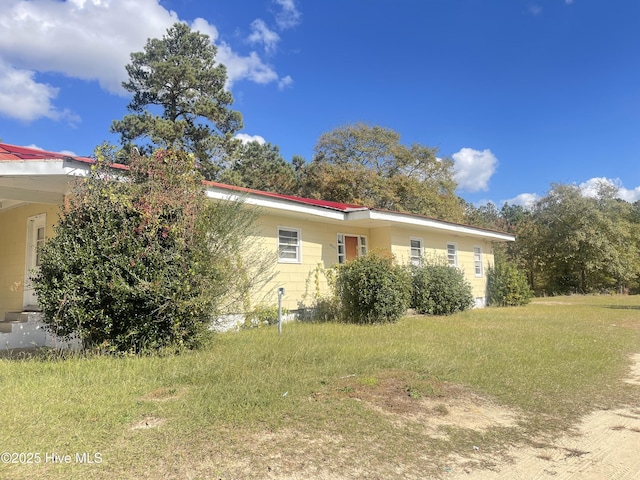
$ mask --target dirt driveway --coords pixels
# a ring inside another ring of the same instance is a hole
[[[627,382],[638,386],[638,400],[635,405],[617,410],[597,411],[586,417],[574,432],[569,433],[550,444],[541,444],[534,448],[515,449],[507,454],[511,461],[499,463],[490,470],[480,470],[466,467],[463,460],[447,474],[445,478],[456,480],[538,480],[546,479],[563,480],[640,480],[640,353],[632,357],[634,363]],[[482,451],[473,454],[473,461],[482,462]]]

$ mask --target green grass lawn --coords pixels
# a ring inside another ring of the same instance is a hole
[[[449,317],[408,317],[393,325],[357,326],[341,324],[285,324],[281,337],[273,327],[216,335],[204,349],[176,356],[157,357],[37,359],[0,359],[0,400],[1,408],[0,452],[32,453],[30,464],[0,464],[0,478],[174,479],[349,478],[427,478],[445,471],[453,453],[464,457],[477,445],[482,451],[499,453],[504,446],[556,436],[592,410],[639,403],[639,387],[622,382],[629,369],[629,354],[640,353],[640,296],[578,296],[540,299],[525,307],[475,310]],[[461,402],[472,410],[486,404],[512,413],[515,422],[479,429],[453,423],[429,428],[432,419],[447,419]],[[99,463],[77,464],[75,454],[82,454]]]

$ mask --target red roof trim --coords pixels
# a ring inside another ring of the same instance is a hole
[[[205,185],[222,189],[245,193],[258,195],[271,198],[291,201],[303,204],[336,210],[344,212],[356,210],[367,210],[367,208],[360,205],[342,203],[317,199],[312,199],[263,191],[230,185],[209,181],[204,181]],[[88,157],[79,157],[57,152],[53,152],[32,148],[0,143],[0,161],[5,160],[23,161],[36,160],[72,160],[87,164],[94,164],[96,160]],[[121,164],[111,164],[114,169],[128,170],[128,166]]]
[[[70,155],[58,152],[51,152],[34,148],[17,146],[8,144],[0,143],[0,159],[5,160],[58,160],[71,159],[83,161],[92,161],[91,159],[84,157],[74,157]]]
[[[82,163],[91,164],[95,163],[95,159],[89,157],[73,156],[65,153],[48,151],[35,148],[25,147],[8,144],[0,143],[0,160],[21,161],[64,160],[70,160],[77,161]],[[128,169],[127,165],[119,164],[112,164],[111,167],[118,169]]]
[[[206,186],[282,200],[290,201],[302,204],[345,212],[356,211],[375,211],[427,219],[447,224],[467,227],[482,231],[504,234],[503,232],[442,220],[424,215],[405,212],[400,212],[368,207],[360,205],[306,198],[269,192],[210,181],[203,181]],[[0,160],[72,160],[87,164],[94,164],[96,160],[88,157],[76,157],[58,152],[53,152],[27,147],[22,147],[8,144],[0,143]],[[121,164],[112,164],[113,169],[128,170],[129,166]]]
[[[243,193],[252,194],[278,199],[296,202],[308,205],[322,207],[345,212],[357,210],[369,210],[369,208],[361,205],[351,204],[322,200],[275,193],[235,186],[209,181],[204,181],[205,185],[222,189],[235,191]]]

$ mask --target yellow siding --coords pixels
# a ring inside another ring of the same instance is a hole
[[[252,305],[263,303],[274,306],[277,302],[277,289],[284,286],[286,293],[282,303],[285,308],[292,310],[311,305],[315,296],[328,293],[328,287],[323,270],[329,268],[337,263],[337,234],[341,234],[367,236],[369,251],[378,250],[392,251],[399,263],[408,264],[410,256],[410,238],[423,238],[425,255],[433,255],[446,256],[447,243],[456,243],[458,250],[458,265],[464,272],[472,287],[474,298],[484,299],[486,292],[486,267],[494,262],[491,242],[478,239],[456,236],[452,233],[436,233],[414,229],[385,227],[367,228],[354,228],[341,224],[324,223],[272,215],[261,216],[259,231],[256,236],[256,245],[273,254],[277,251],[277,238],[278,226],[299,229],[301,233],[301,263],[275,263],[275,278],[261,290],[254,293],[251,299]],[[475,245],[482,248],[483,275],[476,278],[473,249]]]
[[[280,263],[275,260],[275,278],[262,289],[253,294],[251,300],[252,305],[263,303],[274,306],[277,302],[277,291],[278,287],[284,287],[286,291],[283,300],[283,306],[291,311],[312,303],[314,296],[327,294],[328,290],[326,277],[322,270],[329,268],[337,263],[337,237],[338,233],[369,236],[369,230],[361,228],[348,228],[344,225],[336,225],[273,215],[264,215],[260,217],[259,232],[256,237],[256,245],[268,253],[276,254],[277,250],[278,234],[278,227],[287,227],[301,230],[301,263]]]
[[[391,227],[378,227],[370,229],[370,243],[371,251],[390,251],[390,247],[392,243],[392,236]]]
[[[458,250],[458,265],[465,271],[465,276],[472,286],[474,297],[483,299],[486,294],[486,267],[493,262],[492,242],[445,233],[437,233],[415,229],[390,227],[360,228],[351,227],[343,223],[327,221],[318,221],[270,214],[261,216],[253,243],[256,248],[274,256],[273,261],[275,276],[265,287],[252,293],[251,306],[260,304],[275,305],[277,301],[277,289],[282,286],[287,290],[282,305],[289,310],[295,310],[312,304],[315,297],[329,293],[325,271],[337,263],[337,234],[366,236],[369,251],[391,251],[400,263],[407,264],[410,258],[410,238],[422,238],[426,255],[446,256],[447,243],[456,243]],[[51,205],[29,204],[0,213],[0,305],[0,320],[9,311],[18,311],[22,309],[27,223],[28,217],[45,213],[48,239],[53,235],[52,225],[57,221],[59,208]],[[278,227],[298,228],[301,233],[301,263],[278,263],[276,259]],[[475,276],[473,246],[481,246],[483,255],[483,276]]]
[[[11,209],[0,213],[0,319],[4,319],[5,312],[22,311],[23,301],[23,288],[25,273],[25,261],[27,226],[27,218],[45,213],[47,228],[46,235],[49,239],[53,234],[53,225],[58,219],[59,207],[51,205],[30,204]]]
[[[439,233],[409,229],[398,228],[392,230],[392,252],[398,261],[405,264],[409,263],[410,257],[410,238],[419,238],[423,240],[425,258],[433,256],[447,258],[447,244],[454,243],[457,247],[458,267],[464,271],[465,277],[471,285],[474,298],[478,299],[486,297],[486,274],[487,266],[494,264],[492,242],[480,239],[460,236],[451,233]],[[474,250],[476,246],[481,247],[483,269],[481,277],[475,275]]]

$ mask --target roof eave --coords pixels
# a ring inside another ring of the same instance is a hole
[[[255,206],[271,210],[308,215],[326,219],[338,220],[343,221],[345,218],[345,213],[340,211],[320,206],[311,205],[286,199],[282,199],[260,195],[259,194],[209,187],[206,191],[207,197],[212,199],[232,201],[241,201],[248,205]]]
[[[381,224],[398,224],[452,233],[458,235],[490,239],[494,241],[515,241],[515,236],[502,232],[493,231],[465,225],[453,223],[422,216],[404,213],[369,209],[370,210],[351,212],[347,213],[345,220],[349,221],[360,222],[365,221],[378,222]]]

